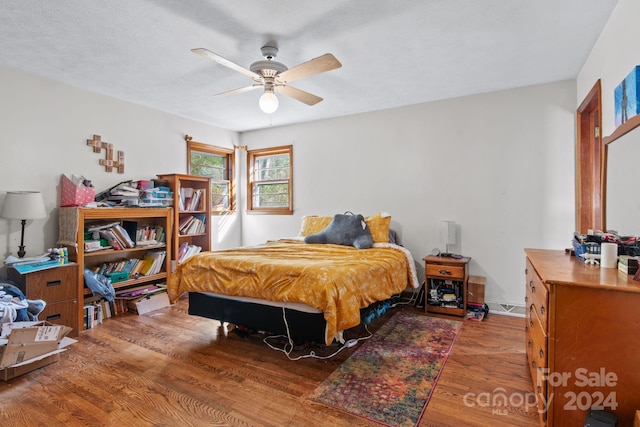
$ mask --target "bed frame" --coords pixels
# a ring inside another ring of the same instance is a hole
[[[241,326],[256,331],[264,331],[276,335],[282,335],[287,336],[287,329],[283,317],[283,309],[279,307],[218,297],[204,293],[190,292],[188,314],[195,315]],[[322,313],[309,313],[287,308],[285,308],[285,314],[289,328],[289,335],[295,344],[306,342],[325,343],[326,322]]]

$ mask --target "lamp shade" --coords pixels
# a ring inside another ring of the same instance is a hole
[[[455,221],[442,221],[440,229],[440,242],[445,245],[456,245],[456,225]]]
[[[25,191],[18,191],[16,192],[7,192],[2,211],[0,216],[4,218],[25,220],[46,218],[47,214],[41,192]]]

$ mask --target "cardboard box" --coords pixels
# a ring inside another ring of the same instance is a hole
[[[0,368],[4,368],[20,364],[44,355],[55,352],[60,349],[60,343],[73,328],[63,325],[53,325],[46,322],[15,322],[7,325],[10,329],[6,344],[0,346]],[[5,329],[5,325],[3,325],[3,336],[7,336]]]
[[[170,302],[166,291],[150,294],[145,295],[141,297],[129,300],[127,303],[129,310],[133,311],[139,314],[145,314],[155,310],[169,306]]]
[[[46,366],[59,361],[59,353],[55,353],[48,356],[45,356],[42,358],[33,359],[28,363],[23,364],[0,369],[0,380],[7,381],[32,371],[39,368]]]
[[[59,361],[59,354],[76,341],[66,336],[72,329],[62,325],[52,325],[47,322],[14,322],[2,324],[2,331],[0,335],[0,355],[3,367],[0,368],[0,380],[7,381],[37,369]],[[13,363],[8,366],[4,366],[5,363]]]
[[[486,278],[481,276],[469,276],[467,284],[467,301],[480,304],[484,304],[485,286],[486,282]]]
[[[82,184],[82,182],[75,182],[64,174],[62,174],[60,183],[61,193],[61,200],[60,207],[81,206],[94,201],[95,197],[95,189],[92,187],[87,187]],[[77,176],[72,178],[77,179]]]

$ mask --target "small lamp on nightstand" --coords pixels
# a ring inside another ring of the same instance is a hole
[[[21,220],[21,241],[18,253],[19,259],[25,256],[24,233],[26,220],[46,218],[47,216],[42,195],[40,192],[26,191],[17,191],[15,192],[7,192],[2,211],[1,217],[9,219],[17,219]]]
[[[441,256],[451,256],[450,247],[456,244],[456,225],[455,221],[442,221],[440,229],[440,241],[445,247],[445,253],[441,254]]]

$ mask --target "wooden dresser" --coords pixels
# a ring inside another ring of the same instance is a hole
[[[585,264],[562,251],[526,249],[526,302],[527,306],[526,333],[527,358],[533,381],[542,425],[555,426],[582,426],[590,408],[597,407],[616,414],[619,426],[632,426],[635,412],[640,406],[640,283],[614,268],[607,269]]]

